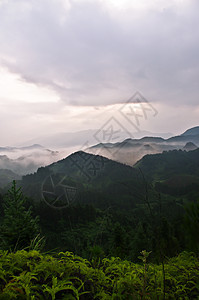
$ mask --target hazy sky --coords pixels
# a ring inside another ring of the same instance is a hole
[[[101,128],[112,117],[120,123],[123,127],[131,132],[135,131],[136,117],[132,123],[125,117],[125,113],[129,116],[127,109],[121,113],[123,105],[137,90],[150,102],[145,104],[145,112],[141,112],[139,105],[132,104],[133,110],[138,112],[139,119],[137,126],[141,130],[147,130],[155,132],[166,132],[181,133],[189,127],[199,125],[199,1],[185,0],[30,0],[0,0],[0,125],[1,139],[0,146],[20,143],[35,137],[58,132],[69,132],[92,128]]]

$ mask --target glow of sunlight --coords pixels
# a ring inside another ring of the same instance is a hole
[[[54,103],[59,101],[59,96],[53,91],[45,87],[37,86],[37,85],[33,83],[29,83],[25,81],[17,74],[11,73],[7,70],[3,68],[0,68],[0,82],[1,86],[0,91],[0,103],[16,102],[35,103],[43,103],[45,102],[50,103]]]

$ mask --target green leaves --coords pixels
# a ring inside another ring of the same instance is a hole
[[[199,253],[199,240],[198,236],[199,230],[199,201],[195,202],[192,202],[186,205],[185,208],[185,220],[186,230],[188,233],[189,244],[190,248],[194,250],[198,253]]]
[[[24,247],[28,246],[35,235],[38,234],[39,229],[38,228],[38,218],[33,218],[32,215],[31,208],[27,209],[25,208],[25,204],[26,200],[21,191],[21,188],[16,188],[16,183],[14,180],[11,188],[8,192],[4,199],[4,215],[3,222],[0,229],[0,240],[1,248],[8,249],[13,251],[24,248]]]
[[[144,264],[146,264],[148,256],[149,256],[151,252],[152,251],[148,252],[145,250],[144,250],[140,252],[142,256],[138,256],[139,260],[140,258]]]
[[[37,286],[33,284],[33,280],[37,280],[36,276],[37,275],[29,272],[22,272],[21,274],[17,276],[13,276],[13,279],[9,282],[6,285],[3,291],[4,293],[11,294],[9,293],[13,294],[18,293],[22,295],[26,295],[26,299],[30,299],[31,294],[33,290],[37,290]]]
[[[164,295],[166,299],[196,299],[199,292],[199,261],[192,253],[184,252],[178,256],[167,261],[164,266],[164,275],[161,265],[153,265],[147,262],[147,258],[150,253],[144,250],[141,257],[142,263],[136,264],[129,261],[124,261],[119,258],[105,258],[101,260],[100,265],[93,267],[88,261],[69,252],[60,252],[54,257],[47,254],[42,254],[35,250],[29,251],[22,250],[15,253],[9,253],[5,251],[0,251],[0,299],[25,299],[29,300],[44,299],[65,299],[69,300],[98,299],[131,299],[163,299]],[[163,286],[163,276],[165,276],[165,286]]]

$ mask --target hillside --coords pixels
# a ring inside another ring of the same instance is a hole
[[[45,167],[39,168],[36,173],[24,176],[17,184],[21,186],[24,195],[28,197],[27,207],[33,207],[34,216],[39,216],[40,224],[40,229],[46,240],[46,250],[57,248],[61,251],[72,251],[88,259],[96,251],[97,255],[118,256],[125,259],[137,261],[140,252],[144,249],[152,251],[151,259],[160,263],[162,253],[166,256],[171,257],[182,251],[189,249],[196,252],[199,246],[197,237],[190,226],[184,227],[184,217],[185,211],[184,206],[198,197],[198,159],[199,149],[190,152],[182,151],[171,151],[156,155],[147,155],[134,168],[98,155],[89,154],[81,151],[72,154],[64,159]],[[182,181],[184,193],[176,192]],[[192,183],[194,186],[193,192],[188,198]],[[171,184],[171,191],[164,188]],[[183,181],[189,179],[187,186]],[[175,176],[180,176],[178,182]],[[174,180],[176,181],[177,185],[173,185]],[[194,228],[198,229],[197,224]]]
[[[182,135],[185,136],[199,135],[199,126],[197,126],[192,128],[191,128],[185,131]]]
[[[104,156],[110,159],[113,159],[119,162],[127,164],[132,166],[143,157],[148,154],[153,154],[162,153],[163,151],[180,150],[184,150],[188,151],[196,149],[199,145],[199,140],[198,127],[195,127],[186,131],[185,133],[180,135],[171,137],[166,139],[161,137],[156,137],[146,136],[139,139],[131,138],[125,139],[124,141],[115,143],[103,143],[97,144],[87,148],[86,152],[95,154],[99,154]]]
[[[161,192],[175,196],[185,195],[191,193],[193,199],[198,197],[199,193],[199,149],[191,151],[186,151],[176,150],[153,155],[147,155],[134,165],[135,167],[142,170],[146,177],[153,181],[157,191]]]
[[[199,193],[199,149],[191,151],[184,151],[180,150],[166,151],[162,153],[150,155],[146,155],[132,167],[106,158],[102,156],[90,154],[82,151],[76,152],[72,154],[64,159],[45,167],[39,168],[36,173],[24,176],[20,183],[25,194],[33,199],[37,202],[42,201],[45,205],[56,208],[63,207],[70,205],[87,204],[103,209],[115,206],[125,210],[132,209],[138,204],[145,203],[146,193],[154,200],[155,193],[159,192],[173,196],[178,196],[185,195],[189,200],[189,194],[192,193],[191,197],[196,200]],[[153,147],[150,145],[142,145],[148,151]],[[147,192],[145,185],[145,181],[148,181]]]
[[[197,149],[198,148],[194,143],[190,142],[188,142],[183,148],[182,150],[188,151],[192,151]]]
[[[6,169],[0,169],[0,188],[4,188],[5,187],[14,180],[20,180],[21,178],[22,177],[18,175],[10,170]]]
[[[164,179],[168,179],[170,175],[181,174],[186,174],[199,176],[199,149],[191,151],[182,151],[180,150],[166,151],[160,154],[146,155],[145,157],[135,164],[135,168],[141,168],[144,173],[148,176],[152,178]]]
[[[81,151],[72,154],[66,158],[50,165],[46,167],[39,168],[36,173],[24,176],[21,182],[25,194],[37,200],[47,196],[42,191],[50,191],[54,190],[53,193],[60,195],[61,191],[52,187],[52,181],[55,186],[68,185],[76,189],[80,195],[87,193],[98,193],[97,198],[102,199],[97,201],[100,206],[103,202],[105,207],[109,205],[105,200],[109,195],[109,198],[113,197],[115,203],[122,197],[128,196],[129,194],[128,188],[125,192],[123,185],[124,182],[132,186],[132,190],[134,190],[135,197],[140,194],[140,187],[141,181],[137,180],[140,176],[139,171],[131,167],[98,155],[89,154]],[[77,199],[82,202],[82,196]],[[96,197],[97,196],[91,201],[94,202]],[[88,202],[84,199],[84,203]],[[132,200],[127,199],[127,202]]]

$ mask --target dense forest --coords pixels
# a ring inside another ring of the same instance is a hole
[[[45,168],[41,168],[35,173],[24,177],[10,186],[6,192],[2,190],[1,201],[1,229],[0,240],[2,252],[1,257],[2,272],[1,277],[1,289],[4,299],[38,299],[40,293],[42,299],[196,299],[199,291],[198,272],[199,263],[197,258],[199,251],[199,178],[198,174],[199,150],[186,152],[181,150],[146,156],[133,168],[103,157],[81,152],[77,152],[66,158]]]

